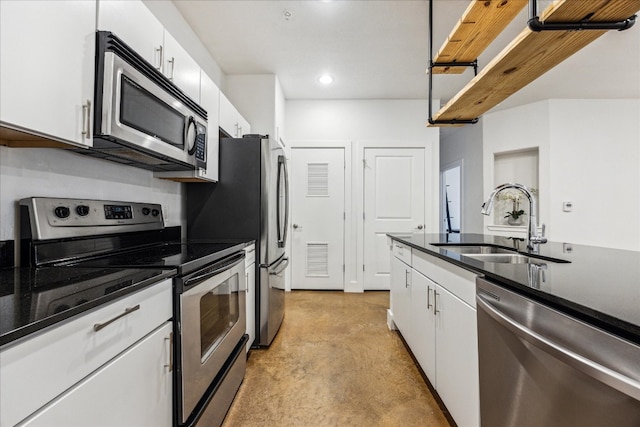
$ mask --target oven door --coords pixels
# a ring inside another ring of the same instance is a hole
[[[244,268],[244,251],[223,260],[182,278],[182,286],[185,290],[180,296],[180,304],[179,325],[181,337],[180,353],[181,367],[181,422],[185,423],[241,339],[246,329],[245,295],[246,287]]]

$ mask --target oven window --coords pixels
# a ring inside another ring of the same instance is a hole
[[[120,121],[126,125],[147,134],[157,137],[163,141],[179,148],[184,149],[184,131],[185,119],[183,115],[123,75],[121,79],[121,92]]]
[[[201,358],[203,362],[212,352],[222,340],[229,331],[239,320],[239,298],[238,294],[239,282],[238,274],[237,273],[211,291],[203,295],[200,300],[200,308]]]

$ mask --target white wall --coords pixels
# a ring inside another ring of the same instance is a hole
[[[154,178],[152,172],[120,164],[73,153],[60,149],[36,148],[11,148],[0,146],[0,240],[18,239],[18,210],[17,203],[21,198],[32,197],[54,197],[99,199],[148,202],[162,204],[166,226],[184,225],[183,184]]]
[[[494,185],[493,159],[494,153],[539,147],[539,220],[547,225],[547,235],[550,240],[624,249],[640,250],[640,146],[640,100],[566,100],[553,99],[484,115],[484,195],[488,195]],[[574,205],[573,212],[562,212],[562,201],[571,201]],[[490,224],[487,217],[485,225]]]
[[[550,105],[550,180],[552,184],[549,190],[550,214],[549,223],[553,224],[553,235],[555,240],[626,249],[640,250],[640,99],[630,100],[551,100]],[[573,212],[562,212],[562,201],[573,201]]]
[[[483,146],[483,120],[481,119],[477,124],[460,127],[448,128],[441,133],[440,150],[440,172],[448,165],[457,161],[462,161],[462,203],[461,207],[462,219],[462,233],[483,233],[483,217],[480,213],[480,207],[484,201],[483,184],[483,164],[482,160]]]
[[[377,145],[400,146],[404,143],[420,144],[426,147],[433,164],[425,165],[431,173],[431,188],[426,189],[428,194],[439,194],[439,128],[426,128],[428,113],[427,100],[287,100],[285,109],[286,125],[284,140],[293,145],[301,141],[308,143],[326,144],[331,145],[333,140],[339,144],[350,143],[352,163],[350,181],[353,187],[346,192],[353,194],[351,200],[347,200],[347,237],[345,259],[347,272],[345,281],[345,290],[356,292],[363,290],[361,265],[362,247],[362,203],[361,174],[362,169],[357,167],[357,163],[362,161],[362,154],[357,152],[368,144]],[[426,217],[432,220],[426,226],[427,232],[437,232],[438,222],[438,198],[431,201]]]

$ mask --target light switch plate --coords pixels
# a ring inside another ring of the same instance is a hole
[[[573,208],[573,203],[570,201],[565,201],[562,206],[563,210],[563,212],[571,212]]]

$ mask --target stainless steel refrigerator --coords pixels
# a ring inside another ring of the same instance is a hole
[[[241,139],[225,138],[220,139],[219,181],[215,183],[191,183],[187,185],[187,238],[193,240],[251,239],[256,241],[256,340],[253,345],[269,346],[276,334],[284,318],[284,274],[289,262],[286,252],[286,244],[288,224],[288,179],[286,158],[281,146],[266,136],[246,135]]]

